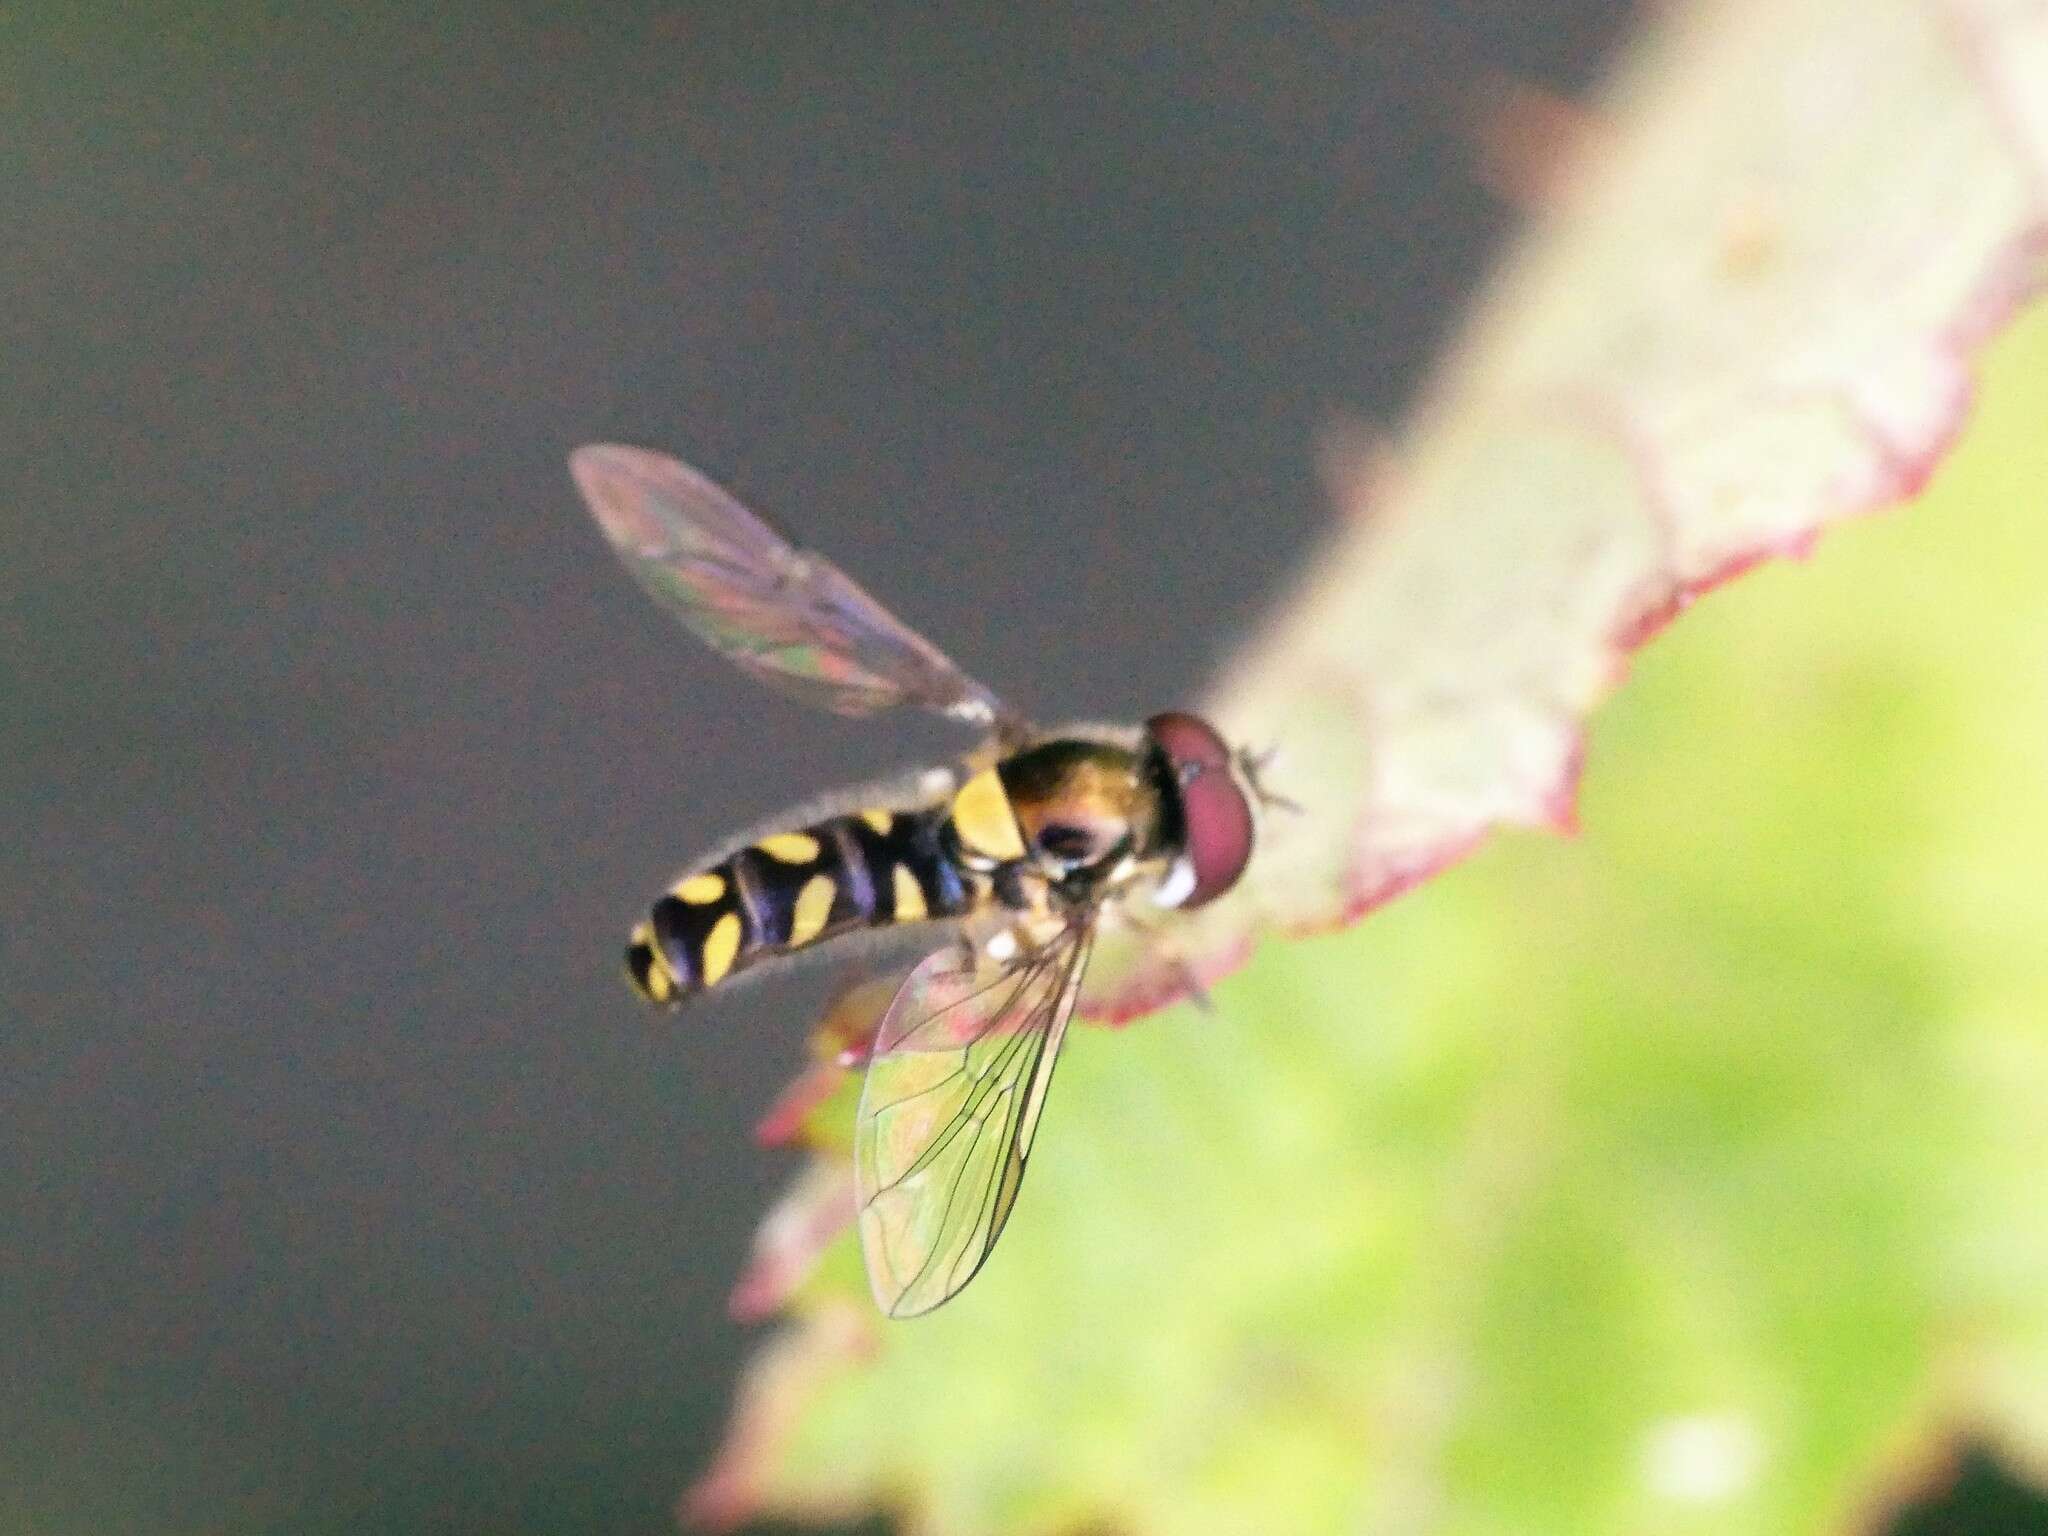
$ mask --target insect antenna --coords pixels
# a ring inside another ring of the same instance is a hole
[[[1241,776],[1263,809],[1279,810],[1296,815],[1306,814],[1306,808],[1302,803],[1271,788],[1265,781],[1265,774],[1279,756],[1280,746],[1276,743],[1261,749],[1240,748],[1236,754],[1236,765]]]

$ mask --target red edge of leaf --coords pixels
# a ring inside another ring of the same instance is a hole
[[[1883,471],[1861,498],[1822,513],[1822,522],[1797,534],[1730,555],[1703,575],[1677,579],[1639,606],[1617,613],[1610,640],[1613,664],[1608,692],[1625,682],[1630,659],[1701,598],[1773,559],[1807,560],[1832,525],[1892,509],[1918,496],[1957,442],[1977,391],[1972,366],[1976,355],[2019,310],[2048,288],[2048,221],[2021,232],[1991,267],[1955,322],[1934,337],[1933,355],[1951,364],[1956,380],[1947,415],[1925,444],[1911,450],[1887,438],[1873,422],[1863,422]],[[1474,854],[1502,824],[1494,820],[1412,864],[1373,870],[1353,886],[1335,919],[1278,930],[1282,938],[1306,937],[1343,928]],[[1083,1014],[1092,1022],[1118,1027],[1191,996],[1179,973],[1140,973],[1132,983],[1101,998],[1084,999]],[[1543,797],[1542,825],[1567,837],[1579,833],[1578,792],[1585,763],[1586,732],[1582,722],[1555,783]],[[1257,945],[1248,934],[1189,967],[1204,988],[1224,979],[1248,962]],[[1650,471],[1631,453],[1646,481]]]
[[[757,1514],[765,1505],[760,1475],[821,1382],[875,1353],[877,1321],[863,1313],[864,1302],[829,1304],[781,1331],[757,1354],[741,1382],[738,1402],[723,1443],[703,1475],[682,1496],[675,1511],[681,1524],[720,1531],[733,1529]]]

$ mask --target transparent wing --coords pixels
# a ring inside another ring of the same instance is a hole
[[[596,520],[628,569],[661,607],[752,676],[815,705],[846,715],[863,715],[912,702],[974,724],[1008,727],[1010,720],[994,696],[822,557],[793,547],[716,484],[672,457],[624,445],[590,445],[571,454],[571,473]]]
[[[928,958],[908,976],[879,1028],[855,1129],[855,1183],[862,1248],[875,1300],[886,1314],[900,1318],[926,1313],[959,1291],[985,1262],[1014,1205],[1057,1057],[1092,945],[1092,923],[1083,919],[1036,954],[1002,964],[949,947]]]

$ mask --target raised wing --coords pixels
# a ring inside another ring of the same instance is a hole
[[[754,677],[812,704],[846,715],[864,715],[912,702],[973,724],[1012,730],[1016,724],[993,696],[824,558],[795,548],[708,478],[667,455],[621,445],[589,445],[570,455],[571,473],[601,528],[631,573],[656,601],[706,642]]]
[[[1013,1207],[1093,939],[1092,925],[1084,919],[1036,954],[1001,963],[948,948],[926,959],[905,981],[877,1032],[855,1129],[855,1186],[863,1254],[876,1303],[892,1318],[927,1313],[961,1289],[985,1262]]]

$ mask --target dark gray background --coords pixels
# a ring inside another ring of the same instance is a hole
[[[1397,416],[1509,222],[1469,176],[1470,95],[1496,70],[1579,86],[1624,18],[1618,0],[1404,0],[1380,5],[543,7],[437,13],[416,5],[90,10],[51,2],[0,19],[0,430],[8,505],[0,526],[0,783],[11,833],[0,916],[0,1524],[11,1530],[656,1531],[713,1446],[749,1335],[723,1313],[753,1220],[788,1168],[749,1145],[748,1125],[795,1060],[820,977],[786,977],[664,1023],[638,1011],[616,972],[626,924],[693,850],[787,802],[917,756],[933,735],[807,716],[702,655],[627,583],[572,498],[562,456],[598,436],[671,447],[728,480],[1034,712],[1128,718],[1186,699],[1325,524],[1311,445],[1335,409]]]

